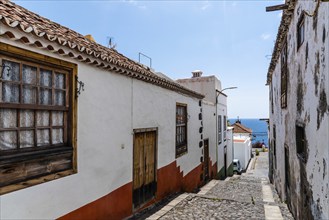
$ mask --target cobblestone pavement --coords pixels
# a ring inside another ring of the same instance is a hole
[[[260,156],[253,158],[246,173],[228,178],[224,181],[214,180],[204,187],[206,190],[202,189],[198,194],[186,193],[169,202],[166,206],[159,208],[157,212],[149,213],[148,217],[142,215],[139,219],[155,219],[168,220],[175,219],[179,220],[190,219],[210,219],[208,220],[223,219],[294,219],[285,204],[280,202],[279,198],[274,188],[269,182],[267,177],[268,163],[267,153],[261,153]],[[279,218],[276,212],[271,210],[277,210],[279,213]],[[266,192],[265,188],[269,189]]]

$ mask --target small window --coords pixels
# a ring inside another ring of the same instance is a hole
[[[227,123],[227,116],[224,116],[223,119],[223,132],[224,140],[225,142],[227,138],[226,137]]]
[[[304,126],[302,126],[296,125],[296,148],[297,154],[300,159],[305,160],[306,158],[306,145],[305,134],[305,130]]]
[[[288,74],[287,57],[287,44],[286,42],[282,49],[281,56],[281,108],[286,108],[287,106],[287,99],[288,81]]]
[[[47,58],[41,55],[27,51],[18,49],[10,49],[13,47],[8,46],[6,55],[0,54],[1,75],[0,80],[0,167],[0,188],[1,194],[47,181],[63,176],[71,174],[75,172],[75,163],[74,158],[75,150],[73,136],[75,136],[74,124],[73,93],[72,83],[75,66],[56,59]],[[27,60],[30,55],[39,58],[31,62]],[[16,51],[24,52],[25,58],[15,54]]]
[[[177,104],[176,107],[176,157],[178,157],[187,152],[187,106],[184,104]]]
[[[222,142],[222,117],[220,114],[218,117],[218,144],[221,144]]]
[[[298,23],[297,28],[297,51],[303,43],[304,42],[305,34],[304,36],[305,32],[305,17],[306,16],[302,15]]]

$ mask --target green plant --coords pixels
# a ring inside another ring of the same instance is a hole
[[[257,157],[258,155],[259,157],[259,152],[257,148],[255,152]]]
[[[262,149],[262,152],[266,152],[266,148],[264,146]]]

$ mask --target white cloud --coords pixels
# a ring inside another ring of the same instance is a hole
[[[264,41],[265,40],[269,39],[271,36],[270,34],[264,33],[261,35],[261,37]]]
[[[140,2],[139,2],[135,0],[124,0],[122,1],[126,2],[131,5],[143,10],[144,10],[148,8],[144,5],[141,5]]]
[[[209,1],[205,1],[202,7],[201,6],[201,10],[205,10],[210,7],[210,5]]]
[[[238,3],[235,1],[234,2],[233,1],[231,5],[233,6],[231,7],[236,7]]]

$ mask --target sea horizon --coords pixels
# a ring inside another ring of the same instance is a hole
[[[264,143],[267,148],[269,146],[268,141],[268,132],[267,123],[264,121],[259,119],[265,119],[263,118],[239,118],[239,119],[240,120],[242,125],[252,130],[252,135],[253,135],[252,139],[252,143],[261,142],[259,143]],[[228,119],[231,125],[235,123],[238,119],[238,118],[232,118]]]

